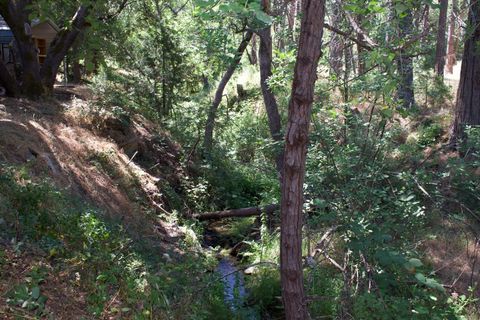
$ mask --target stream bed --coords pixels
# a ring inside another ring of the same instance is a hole
[[[221,278],[224,288],[224,302],[229,305],[230,309],[235,313],[239,315],[241,319],[255,320],[260,318],[254,309],[245,305],[245,301],[247,297],[245,286],[244,275],[242,271],[237,269],[234,262],[230,259],[226,258],[222,258],[219,262],[216,271]]]

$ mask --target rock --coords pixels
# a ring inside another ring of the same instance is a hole
[[[258,267],[254,266],[251,266],[244,270],[244,274],[249,275],[257,274],[259,271]]]
[[[171,263],[173,261],[169,254],[167,253],[165,253],[162,255],[166,262]]]

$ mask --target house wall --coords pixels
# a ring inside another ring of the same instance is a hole
[[[4,61],[6,63],[11,62],[10,51],[10,45],[14,39],[12,32],[9,30],[1,30],[0,28],[0,59]]]
[[[45,39],[47,48],[49,47],[51,43],[54,39],[57,33],[57,31],[47,22],[43,22],[36,25],[32,26],[32,34],[33,38],[41,39]]]

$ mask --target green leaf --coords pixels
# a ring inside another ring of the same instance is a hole
[[[435,280],[431,278],[427,278],[426,276],[421,273],[417,273],[415,276],[416,279],[422,284],[430,288],[443,292],[445,292],[445,288],[439,283]]]
[[[408,263],[411,265],[415,267],[419,267],[423,266],[423,264],[420,260],[415,258],[410,258],[412,259],[409,259]]]
[[[37,299],[40,297],[40,288],[37,286],[33,288],[31,294],[32,298],[36,300]]]
[[[260,21],[268,25],[270,25],[273,21],[272,17],[268,15],[262,11],[255,11],[255,17]]]

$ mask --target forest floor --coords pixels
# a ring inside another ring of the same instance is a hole
[[[102,209],[108,219],[120,222],[132,239],[141,238],[155,255],[161,256],[166,253],[172,257],[184,255],[183,249],[177,245],[178,239],[185,237],[185,229],[169,218],[170,212],[169,198],[166,191],[180,188],[181,181],[187,174],[181,163],[181,148],[166,131],[157,125],[137,115],[128,120],[95,107],[95,99],[87,88],[81,86],[69,88],[57,88],[56,99],[34,102],[0,97],[0,161],[13,166],[27,166],[32,174],[38,177],[49,177],[57,187]],[[19,313],[19,308],[7,305],[5,293],[41,265],[48,271],[42,276],[42,292],[47,298],[45,309],[57,319],[87,319],[86,292],[73,284],[75,280],[73,274],[55,272],[48,255],[33,248],[19,253],[3,239],[0,245],[5,255],[0,258],[0,319],[14,319]],[[432,228],[437,236],[430,241],[425,241],[421,245],[442,282],[451,288],[451,292],[466,293],[469,285],[479,281],[480,245],[468,232],[460,241],[452,242],[452,237],[464,233],[465,227],[443,220]],[[105,310],[101,318],[122,318],[112,316]],[[117,302],[114,294],[107,306],[114,306]],[[455,72],[453,78],[446,78],[455,81]],[[459,72],[459,63],[455,70]]]
[[[173,257],[184,254],[175,242],[183,236],[183,230],[174,222],[158,218],[162,214],[168,214],[168,204],[162,189],[177,187],[183,173],[179,158],[179,147],[164,130],[143,118],[135,116],[132,121],[124,121],[110,114],[94,109],[91,92],[83,86],[57,89],[56,99],[36,102],[20,99],[0,98],[0,161],[10,166],[28,166],[29,173],[40,179],[47,178],[58,188],[103,210],[107,219],[120,222],[132,239],[141,238],[159,257],[166,253]],[[0,260],[0,319],[16,318],[18,308],[6,305],[5,293],[40,265],[46,267],[47,274],[42,277],[42,293],[47,297],[46,310],[55,315],[55,319],[72,319],[73,311],[77,320],[86,315],[85,294],[78,287],[70,285],[73,275],[54,273],[46,253],[32,248],[21,253],[16,252],[5,238],[0,244],[4,253]],[[1,218],[0,224],[6,222]]]

